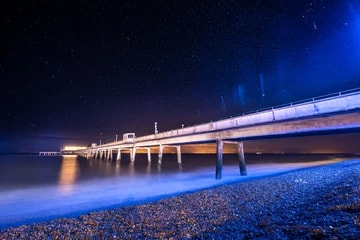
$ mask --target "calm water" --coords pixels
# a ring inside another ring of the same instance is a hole
[[[152,155],[152,164],[147,163],[146,155],[137,154],[135,163],[130,163],[128,156],[124,155],[121,162],[111,161],[90,160],[73,156],[52,156],[22,155],[0,155],[0,229],[24,223],[49,219],[61,216],[70,216],[94,210],[134,204],[188,191],[192,191],[231,182],[244,181],[257,177],[266,176],[304,167],[340,161],[342,158],[336,156],[316,155],[248,155],[246,157],[248,176],[244,177],[239,176],[238,160],[236,155],[224,155],[223,180],[215,180],[215,155],[182,155],[182,165],[177,164],[176,155],[165,155],[161,166],[157,165],[156,156]]]

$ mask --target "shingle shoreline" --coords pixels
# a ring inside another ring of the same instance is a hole
[[[94,212],[75,218],[61,218],[47,222],[30,224],[0,231],[0,239],[360,239],[360,159],[354,159],[328,165],[310,168],[291,172],[281,175],[230,184],[168,198],[151,203],[134,206]]]

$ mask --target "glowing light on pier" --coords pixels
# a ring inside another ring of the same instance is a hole
[[[77,146],[68,145],[64,146],[61,150],[62,151],[73,151],[82,150],[88,148],[85,146]]]

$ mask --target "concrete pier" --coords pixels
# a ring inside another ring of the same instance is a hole
[[[340,133],[346,131],[360,131],[360,88],[295,103],[290,103],[276,108],[272,107],[267,109],[220,120],[187,127],[182,127],[177,129],[164,132],[158,132],[156,128],[154,134],[139,137],[135,137],[135,133],[125,133],[122,141],[118,141],[107,143],[97,146],[91,146],[86,149],[77,151],[81,155],[87,155],[82,153],[86,151],[94,151],[95,158],[110,159],[111,151],[117,149],[117,160],[121,160],[121,150],[130,151],[130,156],[131,162],[135,161],[136,150],[139,148],[147,148],[148,162],[151,162],[151,155],[150,148],[159,148],[158,155],[158,164],[161,164],[163,160],[164,148],[169,147],[176,147],[177,160],[180,165],[182,161],[181,156],[181,146],[192,144],[216,144],[216,179],[221,179],[222,175],[222,161],[224,150],[224,144],[229,142],[237,144],[237,150],[239,157],[239,167],[241,176],[246,176],[247,173],[244,150],[244,141],[256,139],[269,139],[302,136],[309,136]]]

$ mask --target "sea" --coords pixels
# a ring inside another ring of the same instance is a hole
[[[348,156],[334,155],[271,155],[263,154],[245,155],[247,167],[247,176],[240,176],[238,161],[237,155],[227,154],[223,157],[222,179],[215,180],[215,170],[216,156],[212,154],[183,154],[181,164],[177,162],[176,154],[164,154],[161,166],[157,162],[157,155],[152,155],[152,161],[148,162],[146,154],[137,154],[135,162],[131,162],[129,156],[124,155],[120,161],[109,161],[83,158],[75,155],[55,156],[40,156],[36,154],[2,154],[0,158],[0,229],[62,217],[73,217],[93,211],[141,204],[176,195],[215,187],[220,185],[253,180],[257,178],[262,178],[297,170],[304,168],[333,163],[344,160]]]

